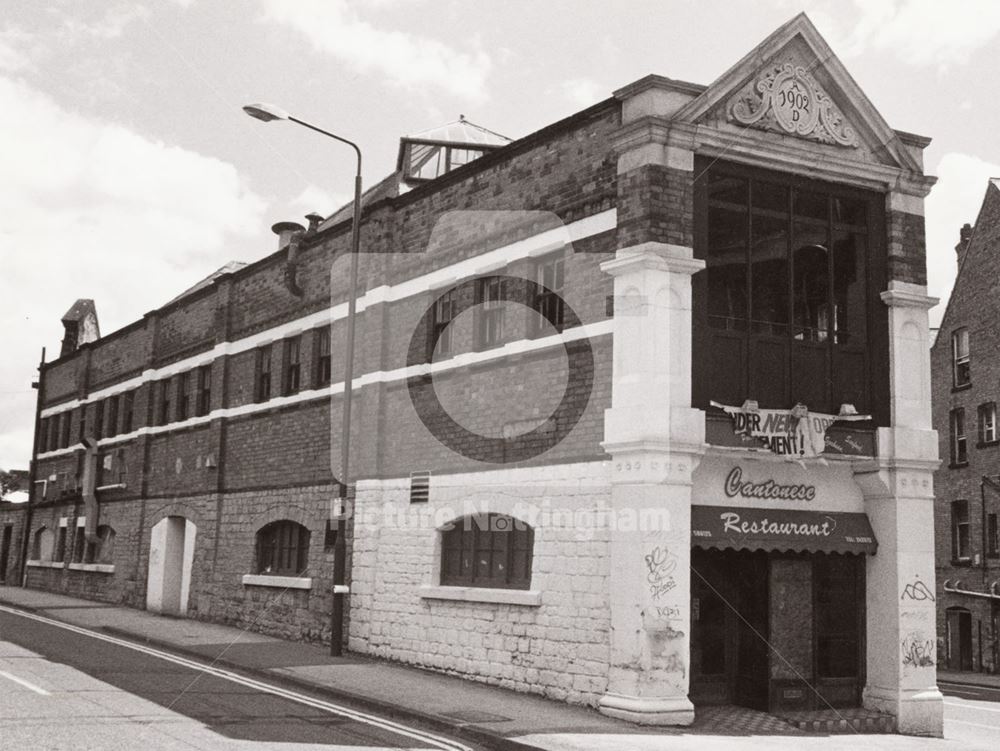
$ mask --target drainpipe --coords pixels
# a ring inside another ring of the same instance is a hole
[[[287,254],[285,268],[285,283],[290,292],[297,297],[301,297],[303,292],[298,282],[297,274],[298,268],[298,258],[300,246],[300,240],[306,229],[296,222],[278,222],[272,226],[272,230],[279,238],[279,250],[287,247]]]
[[[29,497],[25,514],[20,557],[20,571],[22,586],[26,586],[27,572],[26,564],[29,553],[31,525],[36,496],[37,456],[39,452],[39,444],[41,420],[40,414],[44,398],[44,368],[46,356],[46,350],[43,346],[38,369],[39,373],[38,380],[32,383],[32,388],[36,389],[36,402],[33,445],[32,455],[29,467],[28,489]]]

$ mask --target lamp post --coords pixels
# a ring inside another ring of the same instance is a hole
[[[262,121],[287,120],[346,144],[354,150],[357,160],[350,255],[347,326],[344,365],[344,384],[341,439],[341,473],[339,487],[340,506],[338,510],[336,536],[334,543],[333,603],[331,614],[331,655],[339,656],[342,652],[345,581],[346,545],[345,539],[350,452],[350,439],[356,306],[362,187],[362,156],[360,148],[353,142],[294,117],[287,112],[269,104],[258,103],[242,107],[248,115]]]

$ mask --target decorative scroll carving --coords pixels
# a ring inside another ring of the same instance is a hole
[[[804,67],[788,62],[772,66],[760,74],[756,81],[746,86],[734,97],[729,106],[729,118],[745,125],[800,136],[823,143],[854,147],[858,146],[857,136],[853,128],[845,123],[842,115],[829,97]]]

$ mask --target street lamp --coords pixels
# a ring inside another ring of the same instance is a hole
[[[351,412],[352,403],[355,327],[362,188],[362,154],[357,144],[292,116],[287,112],[270,104],[258,103],[242,107],[248,115],[262,121],[287,120],[351,146],[357,157],[350,256],[346,350],[344,364],[344,389],[342,415],[341,460],[341,474],[339,486],[340,504],[334,549],[333,604],[331,615],[331,655],[340,656],[342,651],[345,580],[346,545],[345,540],[348,479],[349,475]]]

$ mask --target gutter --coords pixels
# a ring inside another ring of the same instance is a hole
[[[1000,580],[994,581],[989,585],[989,592],[983,592],[961,589],[961,581],[956,579],[953,585],[949,579],[944,581],[943,587],[946,592],[950,593],[983,598],[1000,601]]]

